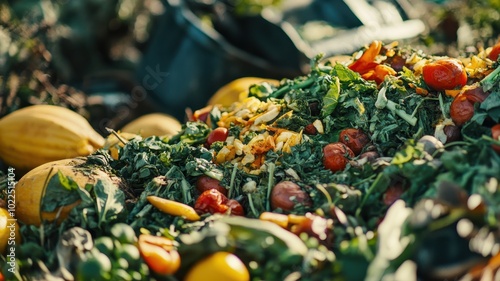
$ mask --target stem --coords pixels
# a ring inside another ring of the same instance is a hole
[[[416,117],[410,115],[403,110],[396,108],[396,103],[388,99],[386,107],[399,116],[408,123],[413,126],[415,126],[418,120]]]
[[[269,173],[268,177],[268,181],[266,199],[266,210],[270,211],[271,210],[270,205],[270,195],[272,187],[274,184],[274,178],[275,164],[273,163],[267,163],[268,167],[268,173]]]
[[[411,115],[413,117],[417,114],[418,110],[425,101],[430,100],[439,100],[441,104],[441,100],[436,98],[425,98],[421,100],[417,105],[413,111]]]
[[[128,141],[124,139],[114,130],[106,127],[107,128],[105,128],[107,132],[113,134],[119,141],[125,145],[129,142]]]
[[[250,193],[247,193],[248,200],[249,204],[249,206],[253,214],[257,219],[258,215],[257,211],[256,211],[254,206],[252,197]]]
[[[298,83],[292,86],[288,85],[285,86],[281,88],[274,92],[275,93],[270,94],[268,98],[281,98],[285,93],[291,89],[301,89],[309,86],[314,83],[315,79],[312,77],[310,77],[304,81]]]
[[[235,179],[237,170],[237,164],[234,164],[233,166],[233,170],[231,174],[230,185],[229,187],[228,198],[232,198],[232,193]]]
[[[482,139],[490,141],[494,144],[499,145],[500,145],[500,140],[495,139],[489,136],[484,135],[483,134]]]
[[[362,209],[368,198],[374,191],[378,185],[384,175],[383,173],[380,173],[372,184],[367,191],[360,204],[356,210],[356,217],[359,217]]]

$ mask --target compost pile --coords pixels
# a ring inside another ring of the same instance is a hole
[[[2,180],[5,201],[15,200],[16,207],[0,214],[6,221],[13,216],[17,218],[15,241],[8,240],[9,231],[6,225],[2,228],[3,272],[6,279],[117,280],[200,280],[212,277],[227,280],[414,280],[475,280],[497,271],[500,245],[499,225],[500,131],[499,44],[466,56],[453,58],[433,56],[397,43],[385,44],[375,41],[347,59],[334,61],[317,56],[311,63],[311,73],[301,77],[252,84],[235,102],[226,105],[211,104],[194,112],[177,133],[150,136],[112,131],[106,140],[99,137],[79,116],[65,115],[60,107],[47,105],[26,107],[0,119],[2,131],[0,154],[10,171],[24,174],[13,189],[7,175]]]

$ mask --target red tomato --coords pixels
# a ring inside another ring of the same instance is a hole
[[[224,204],[228,201],[227,197],[215,189],[211,189],[203,192],[198,198],[195,203],[194,209],[199,213],[225,213],[230,208]]]
[[[433,89],[438,91],[445,90],[450,90],[463,87],[467,82],[467,74],[463,65],[459,60],[453,59],[444,59],[429,63],[424,66],[422,70],[423,72],[423,78],[426,84]]]
[[[474,83],[476,84],[468,85],[464,86],[460,92],[461,93],[471,102],[474,103],[478,102],[482,102],[488,97],[488,93],[485,93],[482,87],[479,83]]]
[[[451,104],[450,109],[450,116],[454,123],[458,126],[462,126],[472,118],[474,114],[474,104],[468,100],[466,96],[462,94],[458,94],[454,99]]]
[[[323,153],[324,155],[323,160],[323,164],[325,168],[335,172],[344,170],[348,163],[350,158],[355,156],[353,151],[348,147],[344,144],[340,142],[332,143],[326,145],[323,149]]]
[[[227,201],[226,204],[229,208],[231,210],[231,214],[233,215],[240,216],[244,216],[245,214],[244,210],[242,206],[237,200],[231,199]]]
[[[492,138],[498,141],[500,141],[500,124],[496,124],[491,128]],[[498,153],[500,153],[500,145],[493,145],[493,149]]]
[[[307,206],[311,206],[311,199],[307,193],[303,190],[295,183],[291,181],[282,181],[274,186],[271,192],[270,196],[271,206],[274,210],[279,208],[285,211],[290,211],[294,209],[295,204],[300,203]]]
[[[370,142],[370,140],[367,134],[362,131],[363,130],[352,128],[348,128],[341,131],[339,137],[339,142],[343,143],[344,144],[353,151],[355,155],[359,155],[364,147]]]
[[[225,195],[227,195],[227,189],[221,185],[219,180],[212,178],[206,175],[201,175],[197,180],[195,184],[196,189],[201,193],[202,193],[207,190],[214,189],[215,189]]]
[[[500,55],[500,41],[498,41],[493,47],[488,57],[492,60],[495,61],[497,60],[499,55]]]
[[[206,147],[210,147],[213,143],[218,141],[222,141],[222,142],[226,140],[228,136],[229,132],[227,128],[221,127],[219,127],[211,131],[207,138],[205,145]]]
[[[200,214],[209,213],[213,214],[216,213],[225,213],[229,211],[235,215],[244,215],[244,211],[240,203],[235,200],[230,200],[223,194],[215,189],[211,189],[203,192],[198,198],[195,203],[194,209]]]

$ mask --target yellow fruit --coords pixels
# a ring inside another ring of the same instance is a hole
[[[150,113],[142,116],[132,121],[123,127],[120,131],[122,132],[138,134],[145,138],[152,136],[163,136],[170,137],[176,134],[181,131],[182,126],[180,122],[176,119],[168,114],[156,113]]]
[[[263,82],[267,82],[273,85],[278,86],[280,81],[274,79],[254,77],[243,77],[234,80],[225,85],[218,90],[208,101],[207,105],[214,105],[218,104],[224,106],[229,106],[233,103],[241,100],[247,97],[248,93],[249,87],[255,84],[259,84]]]
[[[0,158],[8,165],[14,167],[19,173],[24,173],[42,164],[57,160],[82,156],[86,156],[92,153],[97,149],[102,147],[104,143],[104,138],[95,131],[83,116],[69,109],[58,106],[48,105],[35,105],[20,109],[0,119]]]
[[[109,151],[109,153],[114,160],[118,160],[119,158],[119,149],[124,146],[127,142],[135,138],[141,138],[141,136],[137,134],[133,133],[121,132],[117,132],[118,136],[123,140],[120,140],[115,134],[111,133],[105,140],[105,142],[103,148],[104,149]]]
[[[50,162],[35,168],[24,175],[16,185],[16,217],[21,223],[39,226],[42,222],[42,220],[51,221],[57,220],[58,224],[66,218],[71,210],[81,202],[78,201],[62,207],[52,212],[45,212],[41,211],[41,203],[46,193],[47,183],[53,176],[59,172],[75,181],[80,188],[84,188],[86,184],[95,184],[99,179],[104,180],[109,180],[116,182],[117,178],[101,170],[96,166],[85,166],[86,157],[77,157],[79,158],[66,159]]]
[[[244,263],[234,254],[227,252],[217,252],[198,262],[190,269],[185,278],[184,281],[197,281],[201,280],[206,281],[246,281],[250,280],[250,275]]]
[[[7,248],[13,247],[15,245],[19,245],[21,238],[19,230],[19,226],[17,222],[13,218],[10,214],[9,211],[4,208],[0,208],[0,253],[5,254]]]

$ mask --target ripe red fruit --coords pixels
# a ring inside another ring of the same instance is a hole
[[[341,171],[345,169],[349,161],[349,158],[353,158],[355,156],[353,151],[348,147],[344,144],[340,142],[332,143],[326,145],[323,149],[323,164],[325,168],[330,170],[333,172]]]
[[[348,128],[341,131],[339,137],[339,142],[343,143],[344,144],[351,149],[354,153],[355,155],[359,155],[363,149],[370,141],[370,140],[367,134],[362,131],[363,130],[352,128]]]
[[[460,61],[455,59],[447,58],[426,64],[422,69],[423,73],[423,78],[426,84],[433,89],[438,91],[455,89],[463,87],[467,82],[467,74],[463,65]]]

